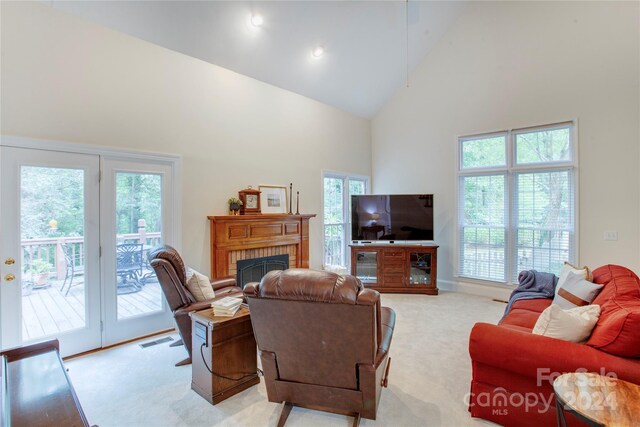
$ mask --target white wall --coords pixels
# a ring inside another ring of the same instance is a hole
[[[209,230],[206,215],[226,214],[226,200],[248,185],[293,183],[301,195],[300,212],[319,214],[311,223],[310,249],[311,267],[320,268],[322,247],[321,218],[321,168],[370,175],[370,122],[309,99],[204,62],[96,25],[40,4],[2,2],[1,134],[178,154],[183,157],[183,254],[189,265],[204,272],[209,272]]]
[[[436,240],[441,246],[439,254],[439,279],[454,280],[456,217],[456,136],[461,135],[551,123],[575,118],[579,119],[579,263],[595,267],[608,263],[622,264],[640,273],[639,187],[640,135],[639,3],[579,2],[471,2],[466,11],[411,76],[410,87],[401,89],[372,122],[374,192],[434,192]],[[604,230],[618,230],[619,241],[603,241]]]

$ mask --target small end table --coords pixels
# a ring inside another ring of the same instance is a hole
[[[591,373],[581,373],[577,372],[560,375],[553,383],[556,404],[558,426],[565,427],[566,423],[564,411],[568,411],[590,426],[604,426],[611,427],[640,425],[640,386],[618,379]]]
[[[257,372],[257,349],[248,308],[244,304],[233,317],[222,317],[214,316],[211,309],[190,313],[192,324],[192,389],[208,401],[214,405],[260,382]]]

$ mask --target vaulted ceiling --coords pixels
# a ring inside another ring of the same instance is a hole
[[[399,1],[91,1],[46,1],[49,5],[119,31],[297,93],[363,117],[372,118],[393,94],[406,83],[407,71],[415,68],[456,20],[467,4],[463,2]],[[263,17],[263,23],[259,28],[252,25],[249,20],[256,15]],[[311,53],[318,46],[324,47],[324,54],[317,59]]]

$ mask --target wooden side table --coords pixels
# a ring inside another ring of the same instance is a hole
[[[216,404],[260,382],[257,372],[257,349],[248,308],[244,304],[233,317],[215,317],[211,308],[191,313],[192,323],[192,389],[212,404]]]
[[[567,373],[558,377],[553,384],[559,426],[566,427],[564,410],[570,412],[590,426],[624,427],[640,425],[640,386],[621,380],[592,373]]]

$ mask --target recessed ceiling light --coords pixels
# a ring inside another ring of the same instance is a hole
[[[312,50],[312,56],[315,58],[319,58],[323,55],[325,51],[323,46],[318,46]]]
[[[263,17],[262,16],[258,14],[255,14],[251,16],[250,23],[255,27],[260,27],[263,25],[264,21]]]

